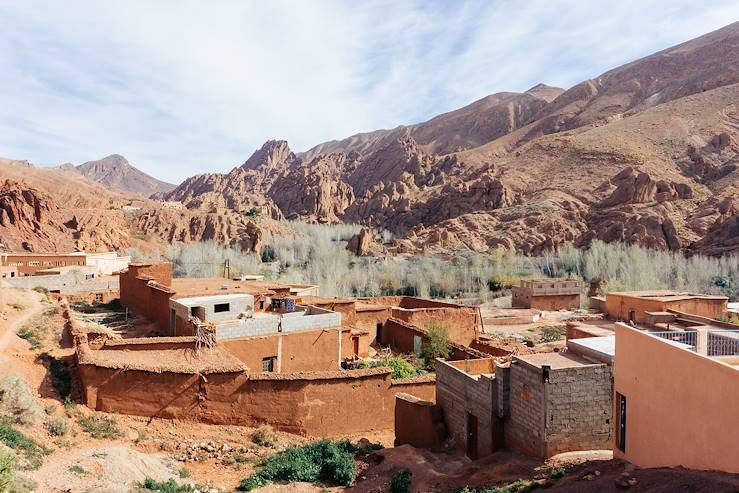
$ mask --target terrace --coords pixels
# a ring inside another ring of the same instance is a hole
[[[693,330],[675,331],[647,332],[650,335],[668,341],[673,345],[725,363],[739,369],[739,330],[720,330],[709,328],[697,328]]]

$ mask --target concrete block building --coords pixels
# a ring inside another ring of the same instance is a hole
[[[531,279],[522,280],[520,286],[512,288],[512,307],[546,310],[576,309],[580,308],[581,282],[575,279]]]
[[[497,365],[493,358],[462,361],[437,361],[437,405],[441,408],[450,439],[471,458],[478,458],[502,449],[511,449],[536,457],[543,458],[569,451],[612,448],[613,376],[611,363],[613,355],[613,335],[608,342],[599,339],[588,345],[586,337],[568,343],[567,351],[516,356],[508,363]]]

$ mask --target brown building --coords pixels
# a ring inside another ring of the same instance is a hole
[[[120,257],[114,252],[89,253],[85,252],[74,252],[65,254],[16,252],[1,255],[2,264],[7,266],[16,267],[19,277],[35,275],[39,271],[68,267],[94,267],[98,273],[109,275],[126,267],[130,261],[130,257]]]
[[[649,325],[660,321],[660,317],[672,318],[672,311],[714,319],[726,316],[728,309],[728,297],[665,290],[658,291],[611,292],[606,294],[606,313],[611,319]]]
[[[512,308],[530,308],[543,310],[580,309],[581,281],[574,279],[531,279],[529,280],[522,280],[520,286],[512,288]]]

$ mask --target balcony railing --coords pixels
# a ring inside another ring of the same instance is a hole
[[[709,357],[739,356],[739,330],[712,330],[692,331],[674,331],[650,332],[651,335],[667,340],[679,347],[693,351]]]
[[[697,331],[663,331],[659,332],[650,332],[650,335],[665,339],[682,348],[696,351],[697,343]]]
[[[714,357],[719,356],[739,356],[739,331],[735,330],[708,330],[707,350],[708,356]]]

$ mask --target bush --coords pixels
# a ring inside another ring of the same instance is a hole
[[[4,452],[0,449],[0,492],[8,491],[15,478],[15,457],[13,454]]]
[[[85,469],[78,465],[74,465],[69,468],[69,472],[80,475],[86,475],[89,473]]]
[[[426,367],[430,369],[434,369],[436,358],[448,358],[451,353],[450,341],[447,327],[437,325],[432,322],[429,326],[426,334],[428,339],[423,343],[420,356],[424,361]]]
[[[391,493],[411,493],[412,479],[412,472],[406,469],[398,472],[393,475],[391,482]]]
[[[17,335],[21,338],[29,342],[31,350],[35,350],[41,348],[41,337],[33,328],[28,326],[25,326],[18,330]]]
[[[187,493],[194,492],[197,488],[189,484],[183,485],[178,485],[174,478],[164,482],[159,482],[147,477],[144,482],[138,485],[138,492],[147,492],[152,491],[162,493]]]
[[[261,446],[268,447],[274,447],[277,443],[277,437],[274,431],[270,425],[263,425],[258,428],[252,435],[252,440],[257,444]]]
[[[41,407],[37,403],[35,398],[31,393],[30,389],[24,380],[14,375],[10,375],[0,380],[0,415],[9,418],[12,422],[22,424],[35,424],[40,423],[43,419],[44,413]]]
[[[386,366],[392,369],[391,379],[402,379],[413,378],[419,375],[419,369],[417,368],[411,363],[399,357],[393,357],[381,361],[381,366]]]
[[[566,333],[566,328],[563,326],[545,326],[538,329],[540,333],[540,342],[544,343],[555,342],[563,339]]]
[[[117,422],[112,418],[97,414],[81,417],[77,420],[83,430],[88,433],[92,437],[98,439],[114,439],[120,437],[121,433],[117,426]]]
[[[46,423],[46,427],[50,434],[54,436],[62,436],[66,435],[69,431],[70,427],[69,420],[62,416],[58,417],[53,417],[48,419]]]
[[[36,469],[41,466],[44,456],[50,453],[44,446],[40,445],[20,432],[16,430],[7,422],[0,422],[0,442],[17,452],[22,453],[27,462],[24,468],[32,469]]]
[[[181,468],[178,473],[180,478],[183,479],[189,478],[191,474],[190,475],[190,471],[186,468]]]
[[[47,288],[40,286],[38,286],[33,288],[33,291],[37,292],[46,296],[47,298],[49,294],[49,290]]]
[[[354,481],[356,474],[356,464],[353,457],[357,450],[348,440],[336,442],[322,440],[299,447],[290,447],[266,459],[262,465],[261,471],[242,481],[238,489],[242,491],[248,491],[265,485],[271,481],[304,482],[316,483],[325,481],[344,486],[350,486]]]

